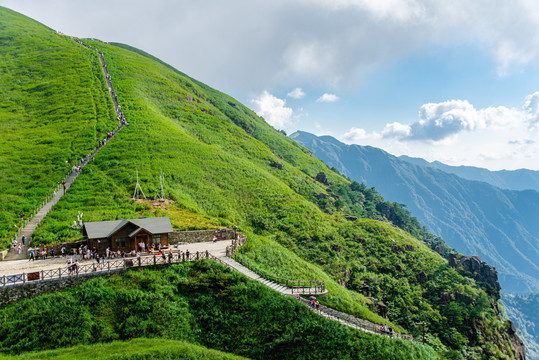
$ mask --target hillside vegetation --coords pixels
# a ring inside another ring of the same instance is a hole
[[[0,145],[0,238],[5,246],[6,240],[13,236],[20,221],[19,212],[23,211],[26,219],[48,195],[52,195],[52,190],[64,177],[75,162],[87,154],[110,131],[117,125],[98,59],[95,55],[79,46],[67,37],[61,37],[39,24],[2,7],[0,15],[0,130],[2,137]]]
[[[539,193],[533,190],[521,191],[503,190],[483,182],[467,180],[427,166],[416,165],[400,159],[381,150],[366,146],[344,144],[329,136],[320,137],[304,132],[298,132],[290,136],[311,150],[318,157],[356,181],[361,181],[370,186],[374,186],[387,198],[400,203],[406,203],[411,212],[431,231],[445,239],[449,245],[464,253],[478,255],[483,260],[497,267],[503,291],[518,293],[539,292],[539,206]]]
[[[401,206],[384,201],[376,191],[350,181],[328,168],[297,143],[273,128],[237,101],[137,51],[95,41],[83,40],[103,53],[124,113],[129,123],[88,165],[36,231],[33,241],[37,243],[56,243],[80,238],[82,234],[68,228],[81,210],[86,221],[166,215],[171,216],[175,230],[236,225],[250,237],[241,254],[272,274],[302,279],[320,278],[327,280],[330,294],[323,302],[337,309],[377,322],[383,322],[417,337],[421,331],[414,321],[428,322],[428,343],[439,353],[451,358],[515,358],[514,336],[506,330],[508,325],[497,313],[496,296],[448,266],[445,260],[407,232],[421,234],[422,228]],[[129,320],[141,326],[135,334],[126,335],[126,328],[102,320],[126,315],[118,304],[129,304],[142,296],[155,297],[164,307],[175,306],[168,296],[179,296],[172,290],[153,289],[146,296],[137,291],[125,298],[115,297],[116,290],[104,290],[98,295],[111,301],[92,314],[103,314],[94,319],[80,312],[78,340],[85,344],[93,333],[102,341],[144,336],[171,337],[181,340],[188,334],[205,346],[221,349],[223,339],[236,335],[230,319],[219,312],[221,304],[191,289],[181,295],[188,298],[192,290],[197,296],[192,299],[194,309],[217,312],[211,330],[224,335],[211,337],[211,344],[188,329],[194,325],[182,316],[176,323],[183,328],[164,329],[145,322],[145,318]],[[293,353],[305,343],[318,350],[322,346],[315,341],[335,342],[335,348],[362,351],[388,342],[385,358],[407,358],[419,350],[411,347],[397,353],[391,339],[352,334],[350,330],[328,322],[334,340],[310,331],[287,333],[271,347],[271,354],[281,352],[280,341]],[[75,307],[82,305],[75,289],[71,297],[50,295],[6,308],[5,319],[32,319],[26,324],[29,332],[41,319],[26,312],[41,308],[42,301]],[[147,195],[154,195],[159,187],[159,173],[164,171],[166,196],[175,202],[164,211],[131,201],[137,168],[142,186]],[[85,56],[98,58],[95,53],[43,27],[36,26],[19,36],[58,38],[58,46],[86,51]],[[3,349],[18,352],[35,349],[18,342],[20,321],[2,329]],[[221,291],[235,295],[225,301],[242,301],[249,314],[256,306],[256,297],[235,293],[233,282],[223,280]],[[259,346],[265,341],[253,335],[254,341],[233,339],[238,345],[223,350],[246,348],[242,356],[262,358]],[[198,276],[208,276],[207,287],[222,285],[209,265]],[[59,342],[44,341],[47,348],[76,345],[60,335]],[[0,8],[2,19],[24,21],[22,17]],[[280,299],[266,304],[270,309],[292,306]],[[388,306],[388,320],[377,314],[382,302]],[[275,317],[275,325],[268,323],[264,333],[283,326]],[[111,289],[122,289],[122,280],[110,280]],[[30,131],[17,126],[14,131],[21,137]],[[344,214],[370,219],[346,220]],[[152,307],[141,307],[143,314],[154,312]],[[180,316],[171,311],[154,316]],[[71,93],[70,88],[59,88],[57,92]],[[178,286],[181,282],[173,276],[169,280]],[[13,46],[24,46],[14,37]],[[239,315],[237,320],[258,314]],[[25,54],[37,50],[27,46]],[[186,311],[186,307],[170,310]],[[30,117],[28,123],[39,121]],[[52,127],[49,132],[59,136]],[[328,357],[344,358],[337,354]]]
[[[130,271],[121,276],[105,279],[94,279],[78,287],[10,305],[0,310],[0,319],[3,325],[0,331],[0,350],[16,354],[26,351],[123,340],[139,337],[172,339],[198,345],[181,344],[194,352],[198,351],[207,358],[216,358],[217,352],[199,351],[201,346],[256,359],[430,359],[438,357],[432,348],[406,341],[364,333],[319,316],[294,298],[282,295],[266,287],[212,261],[177,264],[160,270],[144,270]],[[163,358],[172,358],[171,347],[175,345],[170,343],[163,349],[152,346],[137,357],[137,350],[126,346],[127,352],[122,358],[148,358],[152,352]],[[72,354],[102,347],[93,346],[57,351],[52,354]],[[116,342],[107,347],[114,348],[122,344]]]

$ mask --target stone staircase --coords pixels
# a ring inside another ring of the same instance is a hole
[[[320,309],[313,309],[314,312],[319,315],[338,322],[349,327],[365,332],[385,336],[393,337],[413,341],[418,341],[410,336],[400,334],[396,332],[385,332],[380,329],[379,324],[375,324],[367,320],[357,318],[349,314],[344,313],[325,306],[321,304]],[[217,257],[211,256],[214,259],[228,267],[240,272],[250,278],[260,282],[269,287],[285,295],[297,296],[298,292],[294,289],[286,287],[280,284],[265,279],[256,273],[228,256]],[[299,300],[306,305],[310,307],[310,301],[300,296]],[[321,294],[315,294],[318,296],[323,296],[327,294],[327,289]]]
[[[328,292],[325,288],[321,292],[319,288],[307,288],[299,289],[291,287],[287,287],[283,285],[269,280],[262,277],[253,271],[228,256],[220,257],[219,256],[218,261],[231,268],[242,273],[248,277],[254,280],[258,281],[271,288],[283,294],[288,295],[305,294],[321,296],[325,296]]]

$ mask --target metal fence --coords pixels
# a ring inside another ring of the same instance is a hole
[[[280,278],[267,273],[259,269],[252,264],[246,260],[236,255],[233,255],[232,258],[250,270],[254,272],[263,278],[272,282],[286,287],[291,289],[293,294],[316,294],[320,295],[326,293],[325,285],[325,281],[315,280],[295,280]]]
[[[74,263],[69,265],[65,265],[56,269],[41,270],[33,272],[24,272],[21,274],[5,275],[1,277],[1,283],[2,287],[17,284],[33,283],[44,280],[65,278],[87,274],[104,273],[111,272],[123,269],[135,268],[192,261],[207,258],[215,258],[208,251],[202,252],[187,253],[187,252],[170,253],[159,255],[124,258],[116,260],[105,260],[99,263],[95,262],[83,264]]]
[[[392,330],[383,330],[381,326],[364,319],[357,318],[352,315],[338,311],[323,305],[320,305],[320,309],[313,309],[313,311],[317,312],[321,315],[334,320],[344,323],[348,326],[360,329],[361,330],[387,336],[421,343],[421,339],[415,338],[410,335],[401,334]],[[300,297],[300,301],[312,308],[309,300]]]

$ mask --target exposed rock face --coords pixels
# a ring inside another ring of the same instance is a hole
[[[357,220],[357,216],[349,215],[350,214],[346,214],[344,215],[345,219],[352,221]],[[364,240],[363,241],[364,243]]]
[[[318,199],[325,199],[329,196],[326,194],[321,192],[316,195]]]
[[[282,163],[276,161],[272,161],[270,164],[271,167],[281,170],[283,169],[283,167]]]
[[[448,259],[450,266],[456,268],[460,265],[465,275],[470,277],[479,282],[487,284],[489,288],[488,291],[498,300],[500,297],[499,292],[501,288],[498,279],[498,273],[495,267],[490,265],[483,261],[482,262],[478,256],[465,256],[455,253],[450,253]]]
[[[509,340],[511,344],[515,350],[515,358],[519,360],[525,360],[526,358],[526,353],[524,344],[522,340],[518,337],[516,328],[511,320],[508,320],[509,326],[508,332]]]
[[[317,174],[316,179],[318,181],[323,184],[328,185],[328,180],[326,174],[322,172],[321,172]]]

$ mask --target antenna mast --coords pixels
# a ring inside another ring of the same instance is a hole
[[[138,172],[138,167],[136,170],[136,178],[137,180],[134,193],[133,199],[138,199],[139,194],[140,195],[141,193],[145,200],[146,198],[146,197],[139,183]],[[140,194],[139,193],[140,190]]]
[[[160,180],[161,194],[160,199],[161,201],[165,201],[164,183],[164,175],[162,171],[161,170],[160,176]]]

